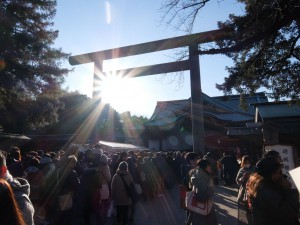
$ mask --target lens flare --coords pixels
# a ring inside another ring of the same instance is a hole
[[[107,24],[110,24],[111,22],[111,9],[110,4],[107,0],[105,3],[106,11],[106,20]]]

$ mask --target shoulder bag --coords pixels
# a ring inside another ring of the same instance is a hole
[[[121,178],[124,184],[128,197],[131,198],[132,202],[135,203],[139,201],[139,195],[136,190],[135,185],[133,181],[131,182],[130,186],[127,185],[123,177],[123,175],[120,175]]]
[[[186,208],[191,211],[202,215],[207,216],[210,212],[212,208],[213,204],[212,200],[209,200],[211,199],[202,202],[198,201],[196,197],[195,196],[194,191],[190,191],[186,192],[186,198],[185,200],[186,204]]]

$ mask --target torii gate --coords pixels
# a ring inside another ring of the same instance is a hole
[[[199,44],[222,40],[225,39],[226,33],[222,30],[214,30],[210,31],[155,41],[134,45],[94,52],[69,57],[69,63],[72,65],[76,65],[94,62],[93,94],[93,97],[97,97],[97,82],[103,74],[103,61],[106,60],[130,56],[183,47],[189,47],[189,59],[181,61],[159,64],[120,70],[115,71],[117,73],[128,74],[132,77],[146,76],[150,75],[190,70],[191,100],[191,113],[192,125],[193,147],[193,151],[198,153],[205,154],[203,111],[200,72],[199,54],[198,46]]]

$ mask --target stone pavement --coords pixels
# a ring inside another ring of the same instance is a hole
[[[179,190],[177,186],[176,186],[166,192],[163,196],[157,197],[153,200],[149,201],[141,201],[136,205],[136,209],[134,221],[129,223],[129,225],[185,225],[185,211],[179,207]],[[229,187],[220,185],[216,187],[216,194],[214,198],[215,206],[216,211],[218,219],[220,225],[238,225],[238,214],[236,198],[238,188],[234,186]],[[111,220],[110,224],[114,224]]]
[[[238,223],[238,214],[237,199],[237,195],[238,191],[237,186],[233,185],[234,186],[226,186],[219,185],[216,189],[216,194],[214,198],[215,206],[219,224],[222,225],[237,225]]]

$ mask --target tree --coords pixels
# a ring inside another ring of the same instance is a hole
[[[7,122],[13,122],[13,118],[17,110],[23,110],[22,116],[24,121],[29,120],[25,112],[30,105],[40,105],[39,99],[46,96],[49,101],[56,102],[55,98],[52,94],[61,89],[61,85],[64,81],[64,77],[70,70],[61,67],[61,60],[67,59],[68,55],[60,49],[56,49],[51,47],[58,35],[58,31],[50,29],[53,24],[51,21],[55,14],[56,0],[4,0],[0,2],[0,75],[1,79],[0,88],[0,123],[6,132],[13,132],[16,127],[23,127],[24,129],[18,129],[18,131],[24,130],[27,126],[11,125]],[[49,102],[42,106],[44,111],[53,112],[55,115],[56,106],[52,105]],[[29,126],[42,126],[46,124],[37,121],[31,121],[35,123]],[[38,113],[44,113],[40,111],[35,111],[35,116],[39,117]],[[45,121],[50,118],[44,117]]]
[[[249,93],[253,93],[260,88],[265,88],[270,91],[269,96],[277,101],[282,98],[299,99],[300,93],[300,40],[300,2],[297,0],[266,0],[262,1],[242,0],[237,1],[245,6],[245,14],[241,16],[230,15],[228,20],[224,22],[218,22],[218,27],[226,32],[229,38],[219,42],[212,48],[205,47],[199,50],[199,54],[224,54],[233,59],[234,66],[225,68],[230,72],[223,84],[218,84],[215,86],[226,94],[231,94],[233,89],[242,94]],[[181,0],[163,0],[164,18],[169,23],[180,22],[176,24],[180,28],[185,25],[187,26],[186,31],[191,31],[199,11],[209,0],[197,0],[193,1]]]

